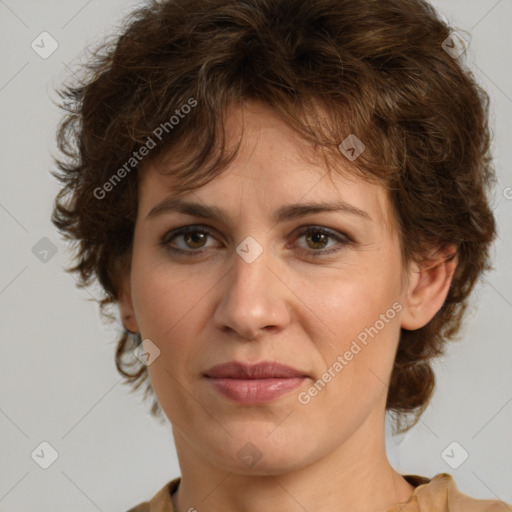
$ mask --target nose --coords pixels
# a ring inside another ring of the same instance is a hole
[[[222,297],[217,306],[214,316],[214,322],[216,327],[224,331],[234,331],[241,337],[251,341],[264,332],[280,331],[286,327],[290,320],[290,315],[286,298],[291,292],[285,283],[278,277],[279,271],[278,265],[267,248],[263,248],[263,252],[253,261],[247,260],[234,251],[232,266],[222,280],[223,285],[220,286]]]

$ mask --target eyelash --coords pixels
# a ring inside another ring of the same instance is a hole
[[[167,250],[177,254],[181,254],[190,257],[203,254],[208,249],[192,250],[185,250],[169,246],[170,242],[181,235],[198,233],[205,234],[214,238],[210,229],[204,226],[198,225],[188,226],[166,233],[159,244]],[[338,252],[346,246],[354,242],[348,235],[340,236],[325,228],[314,226],[309,226],[299,232],[296,238],[312,233],[320,233],[333,239],[343,246],[337,249],[331,249],[311,250],[301,249],[307,252],[314,258]]]

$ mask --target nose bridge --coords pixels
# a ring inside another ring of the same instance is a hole
[[[244,288],[249,289],[254,285],[266,279],[266,274],[270,272],[268,266],[272,264],[270,255],[269,242],[270,237],[258,236],[258,239],[252,236],[247,236],[236,246],[235,251],[233,269],[233,284],[243,290]]]
[[[273,264],[268,242],[271,237],[257,237],[248,236],[241,241],[235,249],[232,266],[226,277],[223,297],[219,303],[215,315],[215,322],[220,329],[228,327],[236,331],[245,338],[253,339],[262,328],[273,326],[282,326],[286,320],[282,294],[282,285],[271,268]]]

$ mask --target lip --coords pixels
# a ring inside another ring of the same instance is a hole
[[[255,364],[249,364],[233,361],[212,367],[204,375],[216,390],[225,397],[236,402],[244,404],[260,404],[270,402],[290,392],[302,384],[309,376],[304,372],[295,368],[272,361],[265,361]]]

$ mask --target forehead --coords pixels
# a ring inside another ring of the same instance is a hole
[[[179,194],[175,192],[173,170],[183,157],[184,151],[178,146],[163,152],[162,157],[147,164],[139,175],[140,184],[139,207],[146,215],[157,202],[169,197],[194,198],[209,204],[218,203],[227,211],[232,204],[237,215],[244,213],[241,205],[246,204],[247,208],[254,204],[269,212],[275,210],[282,204],[342,201],[368,213],[374,223],[380,224],[392,233],[394,227],[387,189],[381,185],[363,180],[351,170],[350,163],[340,152],[336,162],[329,169],[321,153],[284,122],[267,106],[255,102],[244,104],[243,108],[232,108],[228,110],[224,125],[227,149],[232,151],[240,141],[239,151],[233,161],[212,180],[201,187]]]

